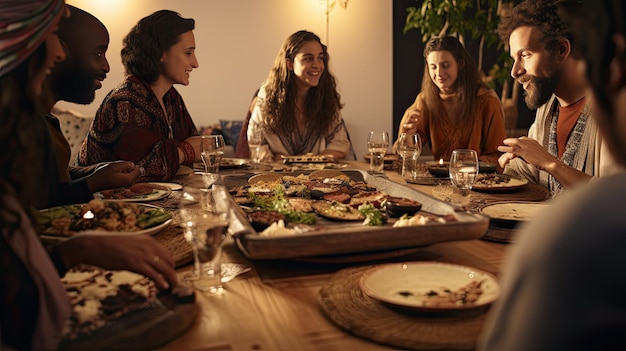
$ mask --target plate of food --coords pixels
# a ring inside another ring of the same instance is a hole
[[[42,236],[56,238],[65,238],[77,235],[99,235],[122,234],[135,235],[146,234],[150,235],[155,234],[171,223],[172,215],[161,207],[146,204],[128,203],[116,201],[94,200],[84,204],[60,206],[42,210],[36,214],[37,221],[42,229]]]
[[[516,224],[519,222],[528,221],[534,218],[536,214],[548,207],[550,205],[540,202],[516,201],[508,201],[506,202],[498,202],[486,205],[480,208],[479,212],[487,216],[493,221],[511,224]]]
[[[309,153],[309,154],[290,156],[284,156],[286,155],[281,156],[284,164],[297,163],[324,163],[335,162],[334,156],[330,155],[316,155]]]
[[[137,183],[129,187],[104,190],[94,194],[94,199],[130,202],[142,202],[158,200],[168,196],[172,190],[179,190],[183,187],[178,184],[172,183]]]
[[[250,159],[238,158],[227,158],[225,157],[220,160],[220,166],[219,164],[220,169],[228,169],[243,168],[248,167],[250,163]]]
[[[378,301],[391,306],[412,311],[429,312],[447,312],[467,310],[487,306],[496,300],[500,293],[500,287],[494,275],[471,267],[437,262],[405,262],[379,265],[365,272],[359,282],[360,289],[368,296]]]
[[[477,175],[475,182],[472,186],[472,190],[483,192],[502,192],[520,190],[528,184],[528,180],[514,177],[506,174],[490,173]]]
[[[198,311],[193,290],[182,285],[168,291],[158,291],[152,280],[139,274],[128,271],[108,270],[86,265],[80,265],[70,269],[60,280],[65,288],[71,308],[71,314],[65,327],[59,347],[60,351],[81,350],[153,350],[175,338],[192,326]]]

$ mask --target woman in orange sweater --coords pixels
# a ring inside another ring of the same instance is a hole
[[[457,38],[449,36],[431,38],[426,44],[423,55],[428,69],[423,76],[421,91],[414,102],[406,111],[401,121],[398,135],[404,132],[419,132],[423,145],[429,144],[435,160],[441,159],[449,160],[453,149],[466,148],[476,150],[480,160],[496,164],[501,153],[497,149],[506,136],[502,106],[496,92],[489,88],[481,81],[477,66]]]

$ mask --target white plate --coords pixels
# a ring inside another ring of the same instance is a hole
[[[486,205],[479,209],[479,212],[489,217],[493,220],[499,221],[514,222],[527,221],[533,219],[536,214],[540,211],[548,207],[550,205],[539,202],[515,201],[510,201],[508,202],[499,202]]]
[[[412,311],[435,312],[446,312],[472,309],[488,305],[497,299],[500,293],[500,287],[495,277],[489,273],[469,267],[451,264],[435,262],[409,262],[380,265],[367,271],[360,280],[360,286],[363,292],[370,297],[381,302]],[[434,292],[445,295],[444,288],[454,291],[474,281],[481,282],[482,293],[473,304],[459,304],[451,306],[431,306],[425,305],[433,300],[428,294]]]
[[[144,195],[139,195],[129,198],[123,198],[119,199],[111,198],[104,198],[100,192],[94,194],[94,198],[103,200],[108,201],[134,202],[140,202],[153,201],[161,199],[169,195],[171,190],[154,189],[152,193]],[[157,182],[152,184],[158,184]]]
[[[137,183],[140,184],[152,184],[167,188],[171,190],[172,191],[177,191],[182,189],[182,185],[177,183],[165,182],[147,182],[143,183]]]
[[[88,230],[76,232],[74,235],[69,236],[65,236],[49,234],[42,234],[41,237],[45,239],[52,240],[66,239],[72,237],[79,235],[110,235],[115,234],[136,235],[140,235],[144,234],[153,235],[159,232],[166,227],[172,222],[171,218],[156,226],[136,231],[118,231],[96,230]],[[161,207],[147,204],[137,204],[138,206],[156,209],[162,209]],[[40,211],[43,212],[51,210],[49,209],[45,209]],[[71,206],[80,206],[81,204],[77,205],[68,205]],[[66,207],[64,206],[58,206],[61,207]]]

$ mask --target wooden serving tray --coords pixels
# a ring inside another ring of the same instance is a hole
[[[192,326],[198,313],[196,302],[181,302],[171,295],[163,295],[159,297],[161,305],[146,309],[133,312],[115,321],[110,325],[106,325],[87,336],[68,341],[62,341],[58,350],[65,351],[90,350],[94,351],[99,350],[138,351],[154,349],[178,337]]]
[[[343,170],[354,180],[360,179],[392,196],[406,197],[421,202],[423,211],[438,215],[454,215],[458,221],[452,222],[393,228],[391,223],[381,226],[365,226],[360,222],[325,222],[322,229],[312,232],[286,236],[262,237],[252,228],[241,208],[233,203],[231,228],[237,245],[244,255],[251,259],[274,259],[295,258],[350,253],[354,253],[427,246],[441,242],[478,239],[488,230],[489,220],[486,216],[467,212],[456,212],[454,207],[431,196],[380,176],[374,176],[360,170]]]

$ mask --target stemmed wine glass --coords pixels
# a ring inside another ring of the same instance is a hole
[[[191,283],[198,290],[212,294],[217,294],[223,291],[221,279],[221,257],[222,247],[229,224],[229,208],[227,202],[227,192],[221,182],[215,182],[209,189],[190,186],[184,186],[179,205],[179,213],[185,239],[192,247],[194,259],[194,263],[192,272],[183,276],[183,280]]]
[[[418,133],[410,133],[402,132],[398,140],[397,147],[398,153],[402,159],[402,175],[405,180],[413,180],[415,177],[415,173],[417,162],[422,150],[421,140]]]
[[[201,157],[204,164],[206,173],[217,173],[219,170],[219,165],[224,153],[225,143],[222,135],[203,135],[201,141]]]
[[[371,131],[368,136],[368,150],[371,156],[370,163],[370,173],[383,173],[384,167],[384,157],[388,149],[389,145],[389,134],[385,131]]]
[[[468,149],[457,149],[452,152],[449,168],[449,173],[452,184],[453,184],[463,198],[469,196],[470,191],[478,173],[478,159],[476,151]]]

